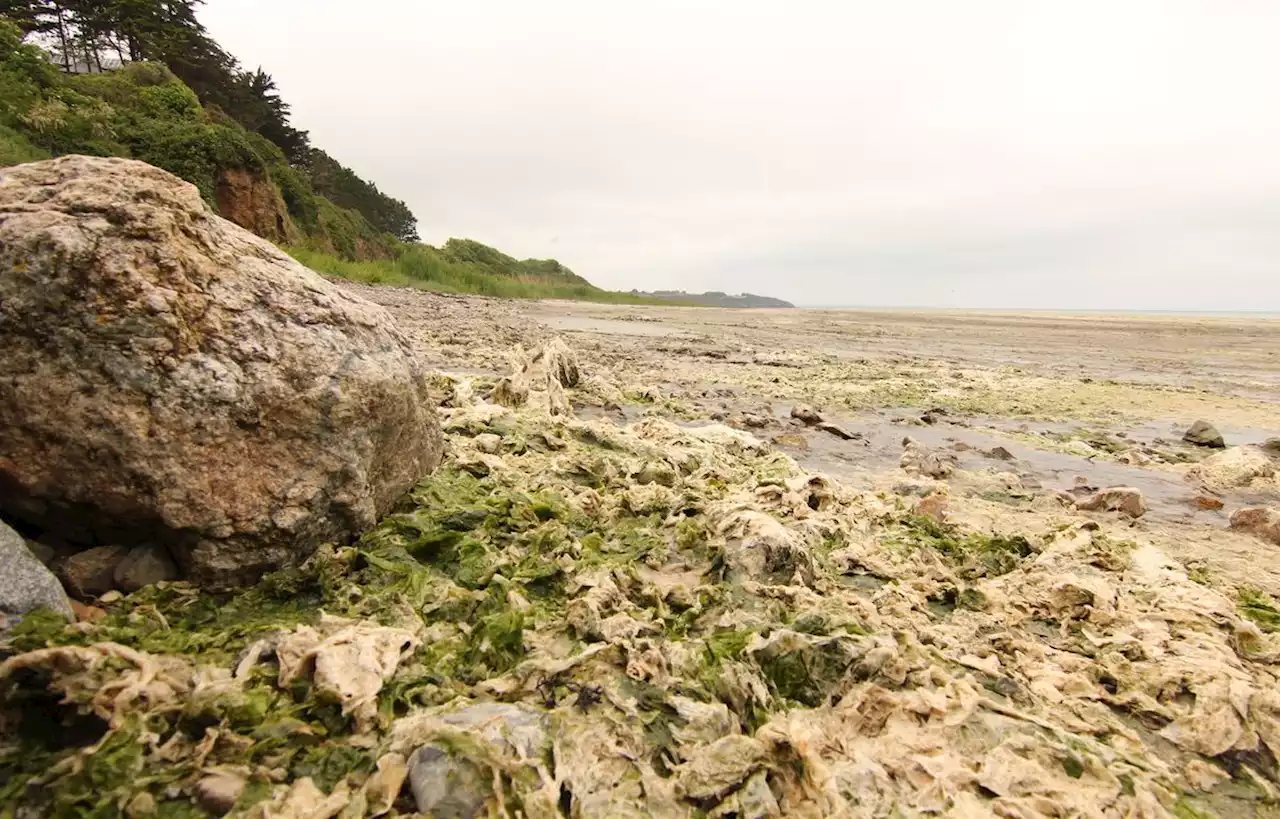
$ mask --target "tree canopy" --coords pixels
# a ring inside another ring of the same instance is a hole
[[[417,240],[416,219],[405,203],[386,195],[322,151],[312,147],[308,133],[291,125],[290,107],[282,98],[274,78],[261,67],[249,72],[215,42],[197,18],[196,11],[203,0],[0,0],[0,15],[17,23],[26,35],[45,48],[66,73],[98,73],[133,62],[150,61],[165,64],[174,75],[193,90],[204,107],[218,110],[247,130],[261,136],[280,149],[289,163],[310,176],[313,188],[342,207],[355,209],[377,228],[404,241]]]

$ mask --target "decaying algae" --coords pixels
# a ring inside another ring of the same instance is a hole
[[[36,615],[19,628],[0,671],[0,815],[307,817],[405,815],[425,804],[437,815],[570,816],[878,816],[1139,817],[1265,815],[1276,794],[1280,709],[1272,601],[1256,596],[1233,599],[1195,581],[1140,536],[1118,540],[1068,511],[1055,512],[1052,527],[1001,530],[945,524],[919,516],[894,495],[854,491],[825,476],[809,474],[750,434],[719,425],[684,427],[655,416],[624,426],[565,413],[564,389],[602,390],[554,345],[519,361],[491,404],[468,379],[454,379],[443,401],[451,452],[444,467],[353,548],[329,549],[233,598],[218,598],[174,582],[110,603],[103,622],[65,627]]]

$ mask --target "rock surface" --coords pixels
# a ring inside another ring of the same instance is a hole
[[[1212,455],[1195,465],[1188,471],[1188,475],[1199,480],[1208,489],[1215,492],[1223,492],[1243,487],[1248,487],[1257,480],[1271,478],[1276,474],[1274,461],[1256,447],[1233,447]]]
[[[116,587],[126,592],[132,592],[161,581],[174,580],[178,578],[177,568],[167,551],[163,547],[153,544],[146,544],[132,549],[115,568],[114,577]]]
[[[900,460],[900,467],[910,475],[927,477],[941,480],[947,478],[953,474],[957,465],[957,460],[955,454],[938,452],[924,446],[914,439],[907,436],[903,441],[904,450]]]
[[[426,380],[407,343],[384,309],[347,294],[269,244],[209,212],[194,187],[146,164],[125,160],[73,156],[6,169],[0,175],[0,411],[0,510],[78,542],[158,543],[169,548],[191,579],[218,587],[255,582],[263,571],[295,561],[321,543],[363,532],[441,458],[442,439]]]
[[[1087,511],[1105,511],[1116,512],[1135,519],[1146,513],[1147,507],[1143,496],[1140,490],[1130,487],[1110,487],[1099,491],[1077,502],[1077,508]]]
[[[822,423],[824,420],[823,416],[814,408],[807,404],[797,404],[791,409],[790,414],[791,417],[807,425],[816,425]]]
[[[115,588],[115,570],[129,554],[129,550],[120,546],[102,546],[92,548],[71,556],[58,565],[57,573],[69,593],[82,600],[98,597]]]
[[[1280,511],[1265,507],[1247,507],[1233,512],[1230,518],[1230,527],[1235,530],[1246,531],[1274,544],[1280,545]]]
[[[1216,428],[1206,421],[1198,420],[1183,434],[1183,441],[1199,446],[1222,449],[1226,446],[1223,436]]]
[[[31,553],[22,537],[6,525],[0,522],[0,636],[22,620],[25,614],[37,608],[44,607],[63,615],[70,621],[75,621],[75,616],[61,585],[51,572]]]
[[[492,774],[468,759],[451,753],[445,743],[430,743],[417,748],[409,758],[409,784],[420,813],[442,819],[469,819],[481,815],[487,803],[494,795]],[[545,718],[530,708],[498,703],[478,703],[436,717],[439,723],[451,729],[470,732],[470,740],[484,743],[491,758],[520,761],[535,760],[546,740]]]

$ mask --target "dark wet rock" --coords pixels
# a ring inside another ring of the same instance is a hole
[[[807,404],[797,404],[791,409],[790,414],[791,417],[800,421],[807,425],[816,425],[822,423],[824,420],[823,416],[814,408]]]
[[[1016,458],[1009,450],[1002,446],[996,446],[984,452],[986,457],[1003,461],[1012,461]]]
[[[493,774],[484,757],[511,765],[538,761],[547,741],[545,717],[541,712],[523,706],[500,703],[477,703],[436,717],[440,722],[466,732],[472,741],[486,746],[478,759],[465,756],[444,744],[427,744],[415,750],[408,760],[410,787],[419,812],[437,819],[470,819],[484,814],[488,802],[494,798]]]
[[[1095,493],[1081,500],[1076,503],[1077,508],[1086,511],[1105,511],[1116,512],[1132,518],[1137,518],[1146,513],[1147,507],[1141,491],[1131,487],[1111,487]]]
[[[1266,507],[1248,507],[1237,510],[1231,514],[1229,526],[1234,530],[1247,532],[1276,545],[1280,545],[1280,511]]]
[[[946,409],[934,408],[923,413],[920,417],[920,421],[927,425],[933,425],[946,418],[947,414]]]
[[[123,546],[101,546],[82,551],[64,560],[58,567],[58,575],[69,593],[82,600],[98,597],[116,587],[115,572],[117,567],[131,551]]]
[[[116,587],[126,592],[133,592],[158,582],[176,580],[179,576],[178,569],[165,547],[154,544],[147,544],[133,548],[116,567],[114,571],[114,578]]]
[[[1203,510],[1212,511],[1220,510],[1225,507],[1223,501],[1215,497],[1207,495],[1200,495],[1191,499],[1191,503],[1198,508]]]
[[[1275,438],[1273,437],[1266,440],[1261,446],[1262,451],[1273,457],[1280,457],[1280,438]]]
[[[934,486],[927,484],[919,484],[902,482],[894,485],[893,490],[895,494],[903,496],[912,496],[923,497],[930,494],[934,491]]]
[[[846,441],[859,440],[865,440],[865,437],[860,433],[849,431],[837,424],[828,421],[824,421],[815,425],[816,429],[820,430]]]
[[[23,538],[7,525],[0,523],[0,636],[22,620],[25,614],[37,608],[46,608],[63,615],[71,622],[75,617],[63,588],[54,575],[29,549]]]
[[[1182,440],[1193,445],[1220,449],[1226,446],[1223,436],[1216,428],[1206,421],[1198,420],[1184,433]]]

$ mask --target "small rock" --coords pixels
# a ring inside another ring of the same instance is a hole
[[[773,419],[765,415],[753,413],[744,413],[740,419],[740,425],[749,429],[762,429],[769,426],[773,423]]]
[[[781,433],[773,437],[772,441],[775,445],[780,446],[788,447],[807,452],[810,448],[809,442],[804,435],[796,433]]]
[[[1260,447],[1264,452],[1273,457],[1280,456],[1280,438],[1275,438],[1273,437],[1266,440]]]
[[[946,410],[939,408],[933,408],[923,413],[920,417],[920,421],[927,425],[935,425],[939,420],[943,420],[947,414]]]
[[[1200,495],[1192,499],[1193,504],[1202,510],[1215,511],[1224,508],[1224,503],[1220,499],[1206,495]]]
[[[61,585],[51,572],[32,554],[23,538],[8,526],[0,522],[0,634],[4,634],[21,620],[25,614],[37,608],[43,607],[63,615],[70,621],[74,619],[74,614]]]
[[[75,616],[76,622],[98,622],[106,618],[107,612],[103,609],[96,606],[85,604],[75,600],[71,600],[70,604]]]
[[[1076,508],[1087,511],[1107,511],[1116,512],[1135,519],[1142,516],[1147,510],[1144,498],[1140,490],[1129,487],[1111,487],[1100,491],[1087,498],[1077,501]]]
[[[1214,426],[1203,420],[1197,420],[1184,434],[1182,440],[1193,445],[1220,449],[1225,448],[1226,444],[1223,437]]]
[[[950,476],[954,471],[958,461],[953,454],[936,452],[923,446],[912,438],[908,437],[903,440],[904,451],[900,461],[900,467],[910,475],[927,477],[941,480]]]
[[[939,523],[945,523],[947,511],[947,496],[939,492],[926,496],[915,503],[913,509],[914,514],[930,518]]]
[[[495,455],[499,452],[502,444],[501,437],[493,433],[483,433],[474,437],[474,442],[477,449],[481,452],[486,454]]]
[[[194,795],[199,805],[216,816],[222,816],[232,809],[245,789],[246,779],[235,772],[218,772],[203,777],[194,787]]]
[[[1276,472],[1275,462],[1257,447],[1234,447],[1213,454],[1189,468],[1188,477],[1198,478],[1204,488],[1214,492],[1223,492],[1242,487],[1247,487],[1256,480],[1272,478]]]
[[[802,422],[807,425],[816,425],[822,423],[824,418],[816,409],[809,405],[805,404],[797,404],[791,409],[790,416]]]
[[[984,453],[987,457],[998,460],[1005,461],[1012,461],[1016,458],[1009,450],[1002,446],[996,446]]]
[[[70,594],[82,600],[93,598],[103,594],[115,588],[115,569],[129,553],[129,549],[119,546],[100,546],[78,553],[63,561],[57,573]]]
[[[410,788],[420,813],[440,819],[470,819],[481,815],[487,803],[494,795],[492,773],[461,756],[453,756],[446,747],[429,744],[416,749],[408,760]],[[504,760],[514,767],[519,763],[538,759],[546,742],[545,721],[540,713],[526,707],[501,703],[475,703],[454,712],[438,715],[439,721],[467,732],[471,740],[485,745],[494,758]]]
[[[853,440],[864,440],[864,436],[861,433],[851,432],[836,424],[831,422],[824,421],[816,424],[816,428],[846,441]]]
[[[567,446],[567,442],[559,436],[551,432],[544,431],[541,436],[546,447],[551,450],[564,450]]]
[[[134,592],[146,586],[163,581],[175,580],[179,576],[177,568],[165,547],[154,544],[146,544],[132,549],[116,567],[113,574],[116,587],[126,592]]]
[[[1234,511],[1230,517],[1229,526],[1234,530],[1248,532],[1274,544],[1280,545],[1280,511],[1265,507],[1247,507]]]
[[[975,449],[971,445],[963,441],[954,441],[950,447],[953,451],[960,452],[966,452]]]

